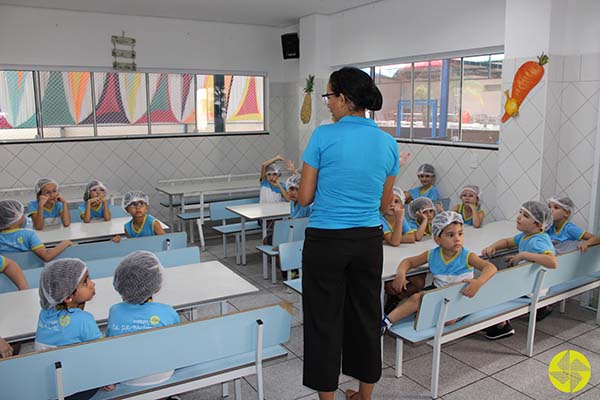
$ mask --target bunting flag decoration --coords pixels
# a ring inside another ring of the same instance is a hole
[[[82,109],[85,103],[87,110],[86,115],[91,111],[90,78],[90,72],[67,72],[66,78],[68,82],[68,86],[70,90],[68,94],[71,101],[67,101],[72,108],[72,113],[74,116],[75,122],[78,123],[81,121]]]
[[[246,77],[246,79],[238,79],[234,80],[231,86],[231,92],[228,113],[227,122],[244,121],[263,121],[263,115],[259,107],[259,96],[257,92],[256,77]],[[236,110],[232,112],[231,110]]]
[[[56,71],[48,71],[50,72],[40,73],[40,79],[43,88],[42,93],[41,111],[44,125],[49,126],[62,126],[75,125],[75,122],[71,114],[67,100],[63,80],[62,72]]]
[[[118,74],[114,72],[108,72],[105,76],[100,97],[96,105],[96,120],[98,124],[129,124],[129,121],[123,107],[119,82]],[[90,115],[81,123],[86,124],[91,124],[93,121],[93,115]]]
[[[171,103],[168,90],[168,74],[159,74],[158,80],[155,91],[150,104],[150,114],[151,122],[156,123],[160,122],[173,123],[177,123],[178,121],[171,109]],[[138,124],[147,122],[147,115],[145,114],[134,123]]]

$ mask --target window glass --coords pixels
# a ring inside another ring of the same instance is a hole
[[[33,75],[32,71],[0,71],[0,140],[23,139],[33,139],[38,135],[37,127]]]

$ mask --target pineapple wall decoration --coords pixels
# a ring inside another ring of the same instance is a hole
[[[306,124],[311,120],[312,102],[311,95],[313,91],[314,83],[314,75],[309,75],[306,80],[306,84],[304,88],[304,93],[305,93],[301,109],[300,118],[302,123]]]

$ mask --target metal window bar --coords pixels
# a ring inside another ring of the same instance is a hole
[[[459,142],[462,142],[462,106],[463,92],[464,70],[464,57],[461,57],[460,72],[459,98],[459,104],[458,127],[458,132]]]

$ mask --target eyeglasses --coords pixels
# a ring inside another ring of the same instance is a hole
[[[137,202],[132,202],[127,205],[127,208],[140,208],[146,206],[146,203],[143,201],[135,201]]]
[[[321,95],[323,103],[326,105],[328,105],[330,95],[331,96],[338,96],[338,94],[334,93],[326,93]]]

